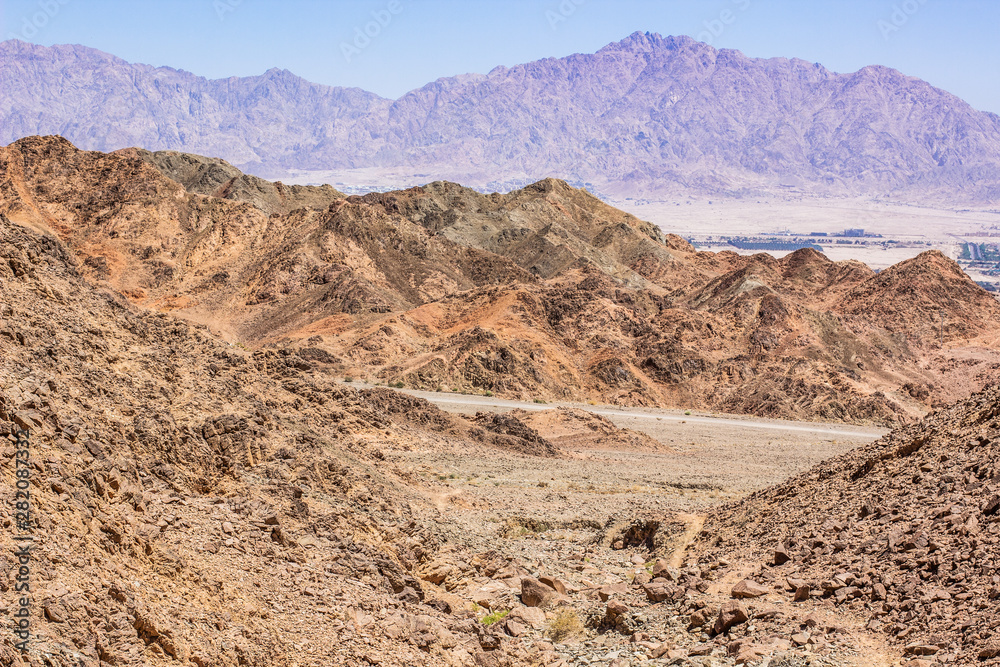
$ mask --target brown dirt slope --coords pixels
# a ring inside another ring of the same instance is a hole
[[[717,562],[723,555],[735,565],[757,562],[765,586],[792,597],[790,581],[810,588],[812,597],[820,596],[867,621],[869,629],[887,634],[905,654],[932,655],[943,665],[1000,664],[1000,647],[996,635],[1000,580],[997,557],[1000,540],[1000,389],[995,385],[916,424],[899,429],[872,444],[823,463],[786,482],[711,513],[696,547],[704,562]],[[782,553],[781,565],[774,564],[775,549]]]
[[[81,152],[60,138],[32,138],[19,141],[0,155],[0,183],[3,211],[13,220],[54,230],[81,258],[85,275],[122,291],[139,304],[164,310],[182,309],[191,319],[217,321],[238,340],[255,340],[280,327],[300,326],[314,319],[343,312],[361,314],[406,308],[451,292],[491,283],[533,278],[500,257],[429,235],[422,227],[363,204],[337,200],[327,209],[299,208],[286,216],[270,215],[250,204],[190,193],[134,155]]]
[[[384,195],[370,195],[366,198],[390,206],[400,214],[462,245],[479,248],[507,257],[536,276],[550,278],[574,268],[594,266],[626,286],[674,291],[705,282],[705,273],[684,260],[695,254],[694,248],[680,237],[663,233],[653,225],[612,207],[585,191],[570,187],[563,181],[549,178],[510,193],[485,195],[453,183],[438,182],[403,192]]]
[[[981,385],[997,367],[996,347],[967,339],[941,351],[933,338],[907,338],[881,327],[877,310],[860,323],[814,305],[800,296],[782,293],[781,263],[766,256],[753,259],[750,267],[730,272],[684,302],[676,303],[648,292],[621,289],[596,270],[574,272],[544,285],[497,286],[452,295],[407,312],[389,315],[382,322],[346,332],[313,327],[302,333],[316,336],[353,363],[350,373],[367,374],[419,388],[485,391],[525,399],[596,399],[618,404],[696,407],[769,416],[887,423],[921,411],[919,404],[930,405]],[[868,281],[874,275],[864,267],[838,267],[833,283],[843,272]],[[982,352],[966,357],[962,345],[971,345]],[[984,328],[970,329],[966,335],[990,333]]]
[[[871,321],[873,313],[877,314],[879,326],[893,333],[904,333],[910,337],[939,337],[945,341],[969,339],[995,329],[995,324],[1000,316],[1000,303],[990,295],[978,289],[956,263],[937,251],[928,251],[915,258],[901,262],[885,270],[846,293],[835,307],[837,311],[857,321]]]
[[[35,535],[31,564],[31,664],[96,667],[100,665],[355,665],[360,664],[467,665],[488,647],[495,664],[525,664],[510,644],[458,608],[454,612],[413,575],[440,548],[435,529],[424,524],[433,490],[387,463],[382,447],[491,448],[497,438],[474,425],[407,396],[405,406],[389,391],[357,392],[334,383],[307,360],[286,350],[249,352],[214,339],[204,328],[162,313],[137,310],[116,293],[92,287],[81,275],[72,254],[54,237],[39,234],[0,217],[0,471],[4,480],[15,480],[15,432],[30,430],[31,520],[18,527],[12,503],[4,503],[0,590],[5,600],[14,599],[14,534]],[[8,631],[0,640],[0,664],[26,666]],[[516,434],[505,434],[503,443],[520,442]]]
[[[268,197],[236,202],[225,186],[226,167],[211,160],[175,154],[161,155],[155,162],[195,190],[219,190],[199,195],[164,175],[132,149],[111,154],[78,151],[64,139],[32,137],[0,150],[0,210],[17,222],[57,233],[79,260],[86,278],[126,294],[134,303],[206,324],[231,342],[296,349],[335,372],[418,387],[486,391],[513,398],[594,400],[622,404],[691,407],[781,417],[886,423],[909,419],[976,389],[1000,366],[1000,307],[945,257],[928,253],[877,275],[859,262],[833,262],[809,249],[780,259],[694,252],[692,246],[559,181],[549,179],[505,195],[483,195],[450,183],[326,202],[322,193],[275,200],[279,185],[259,185]],[[941,312],[946,313],[944,348],[936,334]]]

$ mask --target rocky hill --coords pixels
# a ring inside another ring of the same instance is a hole
[[[106,151],[132,146],[216,155],[258,175],[280,175],[288,170],[390,170],[424,180],[446,179],[498,190],[554,176],[624,196],[698,192],[730,195],[776,193],[793,186],[815,193],[892,195],[913,200],[990,201],[1000,196],[1000,117],[977,111],[956,97],[900,72],[874,65],[852,73],[835,73],[816,63],[784,58],[756,59],[681,37],[636,33],[595,53],[553,58],[479,74],[440,79],[392,101],[361,90],[317,85],[276,68],[256,77],[209,80],[175,69],[134,64],[83,46],[40,47],[14,40],[0,43],[0,143],[36,134],[61,134],[82,147]]]
[[[268,214],[275,213],[285,214],[302,207],[325,208],[333,202],[347,196],[328,185],[315,187],[294,185],[286,186],[280,182],[274,183],[243,173],[224,160],[171,151],[152,152],[141,149],[133,149],[143,161],[150,164],[167,177],[181,184],[188,192],[250,203]]]
[[[80,275],[74,256],[54,237],[35,233],[0,216],[0,466],[5,480],[15,480],[15,447],[20,430],[29,430],[32,512],[28,522],[14,524],[13,504],[5,504],[1,587],[8,612],[17,572],[12,536],[31,534],[32,655],[44,654],[49,665],[210,665],[375,664],[389,656],[417,665],[468,664],[485,646],[501,657],[500,641],[475,619],[428,595],[412,572],[441,546],[434,529],[422,520],[429,513],[427,496],[407,483],[379,450],[390,443],[412,447],[504,449],[545,454],[555,450],[526,426],[512,436],[510,418],[503,433],[443,413],[423,402],[382,390],[362,392],[342,388],[299,355],[266,351],[251,353],[213,339],[205,330],[168,315],[134,310],[119,294],[94,288]],[[9,631],[0,642],[0,663],[25,665]]]
[[[384,194],[344,198],[324,188],[281,193],[279,185],[255,184],[256,197],[233,200],[233,189],[213,183],[248,182],[228,171],[226,179],[191,180],[176,164],[213,164],[200,158],[172,156],[168,164],[131,149],[111,154],[79,151],[62,138],[28,138],[0,150],[0,210],[12,220],[56,233],[76,255],[87,278],[124,294],[138,305],[181,315],[241,344],[295,349],[326,365],[329,371],[420,388],[483,392],[518,398],[596,400],[621,404],[696,407],[769,416],[888,423],[920,415],[930,406],[954,400],[981,386],[996,368],[1000,305],[940,253],[926,253],[878,275],[858,262],[833,262],[809,249],[782,258],[696,252],[689,244],[560,181],[548,180],[505,195],[483,195],[448,182]],[[294,204],[320,203],[284,212]],[[188,189],[163,172],[189,182]]]
[[[1000,591],[996,548],[1000,541],[1000,470],[1000,389],[994,386],[866,446],[826,462],[784,483],[717,510],[710,516],[694,549],[704,564],[757,562],[751,578],[758,604],[780,599],[801,604],[813,597],[862,619],[870,630],[888,635],[904,655],[948,665],[998,664],[1000,657],[996,612]],[[816,635],[816,630],[805,630],[805,636]],[[754,638],[744,640],[744,651]]]

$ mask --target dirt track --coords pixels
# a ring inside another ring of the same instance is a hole
[[[394,451],[401,468],[427,480],[465,520],[463,531],[482,532],[485,540],[496,531],[496,523],[515,517],[570,523],[581,520],[602,524],[621,511],[693,512],[780,482],[820,461],[876,439],[886,431],[849,425],[802,423],[656,409],[560,404],[523,403],[486,397],[403,390],[409,394],[425,398],[450,413],[473,414],[478,411],[551,410],[561,406],[584,409],[603,416],[619,427],[644,432],[664,445],[663,451],[651,452],[620,449],[570,449],[564,458],[549,459],[501,453],[485,456],[480,452]]]
[[[887,432],[887,430],[849,425],[762,419],[700,412],[689,414],[676,410],[645,408],[623,408],[612,406],[598,406],[560,402],[541,404],[520,402],[473,395],[459,395],[409,390],[401,390],[405,393],[424,398],[446,411],[461,414],[474,414],[478,411],[507,411],[516,408],[533,411],[549,410],[560,407],[570,407],[582,409],[607,417],[623,428],[630,428],[643,431],[656,438],[666,432],[650,420],[711,425],[709,433],[727,429],[761,429],[774,431],[797,432],[813,435],[822,434],[866,440],[876,438]]]

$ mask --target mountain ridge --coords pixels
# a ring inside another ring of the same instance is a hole
[[[129,149],[108,153],[80,151],[62,137],[30,137],[0,149],[0,211],[14,222],[54,233],[73,252],[88,280],[123,294],[135,304],[209,325],[227,340],[255,347],[293,350],[319,360],[330,373],[431,390],[440,387],[519,399],[595,401],[625,405],[670,406],[788,418],[885,423],[909,420],[984,385],[1000,366],[1000,304],[942,254],[930,251],[879,274],[859,262],[831,260],[808,248],[782,258],[705,252],[560,180],[548,179],[506,194],[482,194],[454,183],[440,182],[399,191],[344,197],[331,188],[293,189],[252,179],[215,159]]]
[[[34,134],[63,134],[83,148],[106,150],[135,146],[221,156],[246,172],[268,177],[294,170],[325,171],[364,169],[413,179],[458,181],[481,189],[502,184],[520,186],[551,176],[611,193],[701,193],[740,196],[781,192],[791,187],[817,194],[894,196],[924,200],[987,201],[1000,196],[1000,116],[974,110],[964,101],[923,81],[877,64],[844,75],[796,58],[753,59],[735,50],[718,50],[689,38],[637,33],[596,51],[438,79],[391,101],[357,88],[323,86],[274,67],[259,76],[209,80],[172,68],[135,65],[85,47],[40,47],[10,41],[0,44],[0,80],[9,92],[0,102],[1,144]]]

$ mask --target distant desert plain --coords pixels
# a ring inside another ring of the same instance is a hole
[[[730,249],[745,255],[749,251],[735,248],[719,237],[808,237],[833,261],[857,259],[876,269],[885,268],[930,249],[936,249],[953,259],[959,259],[963,243],[997,243],[1000,238],[1000,210],[914,204],[868,198],[822,198],[801,196],[778,201],[772,198],[728,200],[715,199],[615,200],[608,203],[658,225],[665,231],[685,237],[701,249],[717,251]],[[833,236],[849,229],[864,229],[865,236],[852,238]],[[768,251],[778,258],[791,251]],[[815,233],[823,233],[829,236],[809,236]]]

